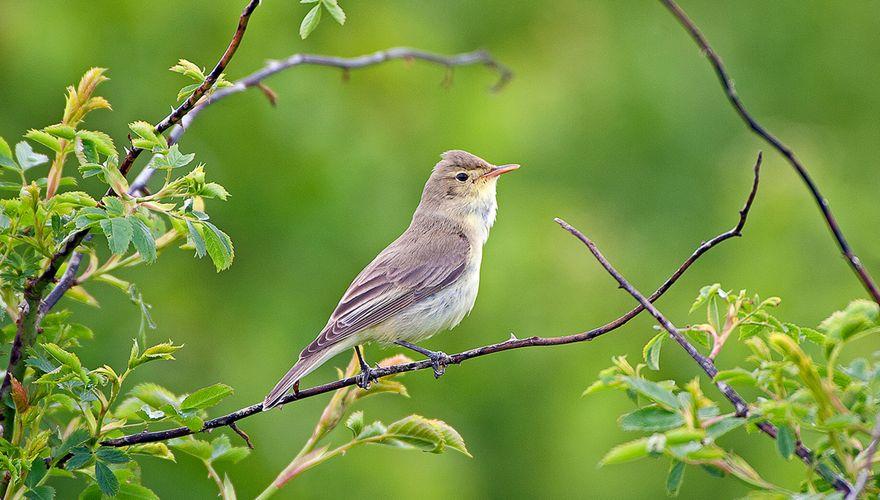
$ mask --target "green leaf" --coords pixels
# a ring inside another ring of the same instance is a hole
[[[137,121],[129,124],[129,127],[136,135],[153,144],[158,144],[159,140],[157,134],[153,125],[145,121]]]
[[[87,429],[80,428],[73,431],[57,448],[54,456],[58,458],[66,456],[70,450],[80,445],[90,438],[90,434]]]
[[[29,488],[25,495],[28,500],[53,500],[55,497],[55,490],[53,487],[46,485],[41,486]]]
[[[76,134],[76,131],[73,127],[59,123],[45,127],[43,130],[52,135],[67,140],[73,140]]]
[[[665,431],[679,427],[684,424],[684,419],[679,413],[666,410],[662,408],[654,406],[650,406],[636,410],[621,416],[619,422],[622,429],[626,431]]]
[[[312,8],[305,16],[300,26],[299,33],[302,39],[306,39],[314,30],[320,22],[321,18],[321,4],[319,3]]]
[[[173,439],[167,443],[172,448],[204,461],[207,462],[211,460],[213,449],[210,443],[187,436],[189,437]]]
[[[796,437],[794,432],[791,427],[785,424],[783,424],[778,426],[778,430],[776,442],[777,442],[777,449],[784,459],[790,459],[794,451],[796,444]]]
[[[435,419],[430,419],[429,421],[440,433],[443,439],[444,449],[452,449],[461,453],[471,458],[473,458],[467,449],[464,440],[458,431],[444,421]]]
[[[198,82],[202,82],[207,78],[203,71],[197,65],[186,59],[179,59],[178,63],[170,68],[170,71],[176,72],[184,75]]]
[[[31,168],[48,162],[48,158],[46,155],[34,152],[30,144],[25,141],[22,141],[16,144],[15,152],[18,163],[22,170],[27,170]]]
[[[208,387],[200,389],[187,396],[181,404],[181,410],[196,409],[204,409],[216,405],[223,399],[233,393],[233,389],[225,384],[219,383]]]
[[[119,491],[119,483],[116,477],[109,467],[102,462],[96,462],[95,467],[95,478],[99,487],[104,494],[110,496],[115,496]]]
[[[201,223],[211,230],[204,233],[205,246],[208,254],[212,260],[218,272],[228,268],[231,265],[234,258],[234,252],[231,241],[228,236],[211,223],[205,221]]]
[[[346,427],[350,429],[355,437],[356,437],[363,431],[364,427],[364,416],[362,411],[357,411],[352,413],[345,423]]]
[[[641,395],[651,400],[671,408],[676,409],[680,408],[680,402],[671,391],[663,387],[659,384],[650,380],[632,377],[622,377],[631,387]]]
[[[81,130],[77,132],[77,136],[85,143],[89,143],[93,146],[95,151],[107,157],[119,155],[111,137],[105,133],[98,131]]]
[[[845,309],[834,313],[820,324],[818,329],[824,332],[833,339],[844,341],[848,340],[858,333],[873,327],[877,325],[880,320],[880,305],[871,301],[860,299],[849,303]]]
[[[237,498],[234,487],[228,475],[224,473],[223,486],[223,491],[221,495],[222,498],[228,500],[236,500]]]
[[[117,448],[102,446],[96,452],[97,459],[109,464],[116,464],[127,463],[130,459],[125,453]]]
[[[12,152],[7,142],[0,136],[0,158],[4,158],[12,160]]]
[[[40,130],[31,129],[23,136],[34,141],[58,153],[62,151],[61,145],[59,139],[52,135],[44,131]]]
[[[186,220],[186,224],[188,229],[190,238],[192,241],[196,251],[196,256],[200,258],[206,256],[206,247],[205,242],[201,234],[195,226],[190,220]]]
[[[642,353],[649,369],[656,371],[660,369],[659,365],[662,343],[668,334],[664,331],[657,334],[644,346]]]
[[[132,226],[126,218],[118,217],[110,219],[104,219],[100,221],[100,225],[108,241],[109,248],[113,254],[120,255],[126,252],[130,244],[133,234]]]
[[[238,447],[232,446],[228,436],[224,434],[215,439],[211,443],[212,449],[211,462],[221,462],[226,461],[234,464],[239,462],[250,454],[250,449],[242,446]]]
[[[442,453],[444,446],[444,442],[442,434],[428,420],[418,415],[411,415],[389,425],[385,434],[390,440],[389,444],[414,448],[435,453]]]
[[[93,456],[90,450],[84,447],[77,447],[72,450],[72,454],[71,456],[64,465],[65,469],[72,471],[82,468],[92,461]]]
[[[640,438],[614,447],[602,458],[599,464],[601,466],[613,464],[617,464],[635,460],[649,456],[648,441],[649,438]]]
[[[707,428],[707,436],[714,440],[726,434],[731,431],[744,425],[747,423],[747,419],[734,416],[728,416],[721,420],[715,422]]]
[[[118,500],[159,500],[159,497],[151,490],[139,484],[129,482],[120,483],[119,491],[115,498]]]
[[[161,442],[155,442],[153,443],[146,443],[129,447],[128,451],[130,454],[150,456],[166,460],[175,461],[174,455],[166,444]]]
[[[753,373],[737,366],[736,368],[727,370],[722,370],[718,372],[713,380],[715,382],[722,382],[734,384],[741,383],[750,385],[756,388],[757,384],[757,379]]]
[[[338,4],[338,0],[323,0],[323,3],[329,14],[336,20],[339,25],[344,25],[346,20],[346,15],[342,9]]]
[[[217,183],[211,182],[205,184],[199,192],[199,195],[205,198],[214,198],[226,201],[229,196],[228,191],[221,185]]]
[[[135,349],[137,347],[137,343],[133,346],[132,353],[129,360],[129,368],[133,368],[150,361],[157,360],[174,360],[173,353],[182,348],[182,345],[175,345],[170,341],[155,345],[146,349],[142,354],[138,354]]]
[[[670,496],[677,496],[680,490],[683,480],[685,469],[685,463],[678,460],[672,460],[666,479],[666,493]]]
[[[132,243],[145,262],[150,263],[155,262],[157,255],[156,244],[154,239],[150,230],[142,220],[137,217],[132,216],[127,218],[132,230]]]

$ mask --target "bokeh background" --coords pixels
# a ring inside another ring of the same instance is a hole
[[[732,226],[751,181],[751,164],[762,147],[729,108],[708,64],[676,22],[656,1],[529,2],[450,0],[442,2],[342,1],[350,20],[343,28],[326,19],[306,42],[296,34],[307,5],[268,0],[259,8],[228,74],[233,79],[297,51],[353,56],[400,44],[448,54],[485,47],[517,73],[503,93],[486,92],[497,76],[480,66],[457,69],[452,88],[443,88],[444,69],[429,64],[396,62],[352,73],[346,83],[337,69],[303,66],[266,81],[280,96],[274,110],[257,91],[234,96],[202,113],[180,145],[206,163],[210,177],[229,188],[231,200],[209,206],[214,218],[235,240],[236,263],[224,273],[180,250],[166,251],[156,265],[124,274],[139,284],[160,326],[150,338],[187,344],[176,362],[144,368],[137,380],[154,380],[179,393],[223,381],[237,390],[214,415],[259,401],[319,330],[352,277],[407,226],[429,170],[443,150],[462,147],[496,163],[519,162],[524,168],[499,182],[499,219],[485,251],[480,295],[474,312],[457,329],[426,344],[449,353],[515,336],[560,335],[588,329],[612,319],[633,305],[578,242],[551,222],[561,216],[589,234],[626,276],[645,292],[651,291],[702,241]],[[615,418],[632,407],[623,394],[605,393],[582,399],[579,394],[614,355],[625,354],[635,363],[654,325],[640,317],[625,328],[588,344],[513,351],[451,367],[439,383],[426,371],[405,376],[412,398],[376,397],[362,403],[368,419],[393,420],[412,412],[448,421],[464,435],[474,459],[454,454],[440,456],[375,447],[359,449],[302,475],[281,491],[280,498],[542,498],[661,498],[667,463],[651,460],[600,469],[596,464],[611,446],[634,437],[618,429]],[[874,63],[880,50],[877,1],[745,0],[737,2],[684,1],[683,5],[723,55],[750,110],[797,151],[826,194],[852,244],[873,274],[880,274],[877,147],[880,142],[880,66]],[[0,134],[12,141],[27,130],[59,121],[65,88],[91,66],[107,66],[112,80],[100,88],[115,110],[91,114],[87,126],[108,131],[124,144],[127,122],[162,118],[185,81],[166,70],[181,56],[210,67],[227,44],[244,0],[120,2],[5,1],[0,22]],[[699,320],[685,314],[700,285],[714,283],[784,297],[778,316],[809,326],[864,293],[840,256],[804,187],[776,153],[767,152],[762,186],[744,237],[709,252],[658,304],[678,324]],[[274,478],[305,440],[328,398],[319,397],[242,422],[257,447],[250,457],[228,471],[242,499],[252,497]],[[135,307],[113,290],[93,284],[100,310],[69,304],[98,336],[81,354],[87,364],[124,364],[138,322]],[[144,481],[165,498],[213,498],[217,493],[198,462],[181,455],[178,464],[142,459]],[[768,478],[793,487],[805,474],[801,464],[780,459],[771,440],[742,433],[726,438]],[[732,498],[748,491],[737,482],[689,469],[681,496],[688,498]],[[672,344],[664,350],[662,376],[685,380],[701,374]],[[331,379],[348,358],[342,355],[305,380],[307,386]],[[744,351],[733,345],[718,359],[721,368],[738,362]],[[69,480],[65,494],[74,495],[79,487]],[[374,360],[385,354],[374,348],[366,352]]]

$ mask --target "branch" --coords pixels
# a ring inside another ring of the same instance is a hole
[[[586,245],[592,254],[612,277],[650,313],[669,334],[700,366],[720,391],[735,407],[737,416],[743,418],[747,417],[749,413],[748,403],[730,386],[722,382],[714,381],[717,371],[713,361],[703,356],[653,304],[636,289],[613,267],[589,238],[566,222],[557,218],[556,222]],[[853,490],[846,480],[823,467],[816,467],[823,478],[844,494],[848,494]],[[797,455],[809,466],[817,466],[812,453],[809,449],[798,443],[796,450]],[[757,422],[757,427],[768,435],[775,439],[777,435],[777,428],[767,421]]]
[[[512,71],[484,50],[480,50],[448,56],[440,55],[416,49],[404,47],[395,47],[365,55],[349,58],[309,54],[295,54],[285,59],[269,61],[264,68],[236,81],[233,86],[216,90],[205,99],[198,103],[169,135],[169,144],[176,143],[203,109],[232,94],[239,93],[255,86],[265,91],[274,105],[274,96],[262,85],[265,79],[287,69],[301,65],[313,65],[335,67],[346,71],[378,65],[393,60],[421,60],[451,68],[479,64],[483,65],[497,72],[499,76],[498,81],[489,89],[494,92],[501,90],[513,76]],[[137,177],[131,186],[132,192],[144,192],[147,183],[154,173],[154,169],[147,167]]]
[[[873,465],[874,456],[880,441],[880,413],[878,413],[874,427],[871,433],[871,440],[868,446],[864,452],[864,463],[858,475],[856,483],[851,491],[846,495],[845,500],[856,500],[866,486],[871,476]]]
[[[785,158],[795,170],[809,190],[820,210],[840,250],[874,301],[880,304],[880,289],[864,267],[847,242],[832,213],[828,201],[821,193],[804,166],[796,157],[793,151],[755,120],[747,110],[735,90],[733,82],[720,58],[710,45],[699,29],[674,0],[660,0],[687,31],[711,63],[727,98],[738,114],[754,133],[768,143]]]
[[[48,308],[42,308],[42,296],[48,286],[54,279],[63,262],[72,254],[88,235],[89,230],[85,229],[70,234],[57,252],[52,255],[46,268],[37,278],[28,280],[23,291],[24,299],[20,307],[21,313],[17,321],[17,330],[6,373],[3,383],[0,387],[0,402],[9,393],[12,375],[21,380],[25,367],[21,362],[25,351],[34,344],[39,327],[39,320]],[[161,133],[180,121],[212,87],[228,64],[240,44],[252,13],[261,0],[250,0],[241,14],[237,28],[225,52],[202,84],[191,94],[189,98],[154,127],[157,133]],[[129,149],[119,168],[124,177],[142,150],[134,147]],[[5,423],[4,435],[12,431],[11,418],[14,414],[14,409],[6,409],[4,417]],[[55,288],[52,293],[58,292],[57,300],[75,280],[72,279],[64,284],[67,288]],[[77,272],[79,265],[69,265],[68,270],[73,276]],[[106,195],[113,195],[112,189]]]
[[[572,335],[546,338],[537,336],[524,339],[517,339],[513,337],[509,340],[464,351],[450,356],[450,364],[459,364],[467,360],[509,350],[528,347],[562,345],[588,341],[619,328],[642,310],[645,306],[640,306],[617,319],[596,329]],[[652,295],[650,300],[655,300],[668,290],[689,267],[702,255],[710,249],[723,241],[740,235],[757,192],[761,159],[759,153],[754,169],[754,180],[738,222],[735,227],[701,244],[658,290]],[[140,433],[107,440],[100,444],[107,446],[127,446],[142,443],[162,441],[195,433],[186,427],[179,427],[173,429]],[[299,391],[294,394],[288,394],[279,401],[278,406],[289,404],[308,398],[357,384],[358,377],[354,376]],[[206,421],[200,432],[231,425],[240,420],[262,412],[262,401],[229,414]],[[371,374],[379,378],[401,373],[433,368],[431,360],[424,360],[415,362],[373,369]]]

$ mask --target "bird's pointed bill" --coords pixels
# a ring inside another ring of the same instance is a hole
[[[481,177],[485,178],[489,178],[496,177],[520,168],[520,164],[507,164],[509,165],[495,166],[488,172]]]

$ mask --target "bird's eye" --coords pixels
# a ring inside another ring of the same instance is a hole
[[[459,181],[463,182],[467,181],[469,177],[467,173],[461,172],[462,173],[458,173],[455,178]]]

